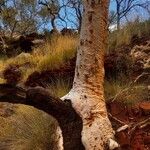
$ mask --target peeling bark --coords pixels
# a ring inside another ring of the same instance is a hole
[[[80,39],[80,46],[78,50],[77,57],[75,75],[74,82],[73,86],[71,90],[67,95],[62,98],[61,100],[70,99],[76,112],[80,115],[83,121],[82,140],[86,150],[102,150],[111,145],[110,149],[113,149],[118,146],[117,143],[113,142],[114,134],[110,121],[109,121],[105,104],[104,95],[103,85],[104,81],[104,52],[106,48],[107,40],[107,30],[108,10],[108,6],[109,0],[84,0],[83,3],[84,7],[84,11]]]

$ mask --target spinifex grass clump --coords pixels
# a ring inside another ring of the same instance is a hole
[[[77,46],[78,41],[77,38],[70,36],[61,36],[59,37],[55,37],[45,44],[42,49],[46,52],[46,53],[39,62],[37,66],[37,70],[41,71],[40,72],[44,70],[52,70],[61,68],[68,61],[76,56],[76,52]],[[37,54],[38,53],[42,50],[37,50]]]
[[[22,82],[25,82],[30,75],[34,72],[37,71],[37,72],[41,72],[49,70],[53,70],[62,68],[63,66],[66,67],[66,64],[68,61],[76,56],[76,51],[78,43],[78,37],[68,36],[60,36],[56,37],[52,37],[51,39],[47,39],[44,44],[34,49],[32,53],[22,53],[19,55],[18,56],[3,60],[4,61],[0,61],[0,72],[3,72],[4,68],[9,68],[6,66],[16,66],[21,70],[22,74]]]
[[[16,85],[21,79],[22,78],[22,74],[20,70],[17,65],[9,65],[8,68],[7,66],[3,72],[3,76],[7,83],[10,84]]]

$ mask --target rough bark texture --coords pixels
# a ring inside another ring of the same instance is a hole
[[[103,89],[104,75],[104,52],[106,48],[107,36],[108,5],[109,1],[107,0],[84,0],[83,3],[84,7],[84,11],[81,31],[80,42],[80,46],[78,50],[76,65],[75,76],[73,86],[71,90],[67,95],[62,98],[63,100],[67,99],[71,100],[74,108],[77,112],[82,118],[83,120],[82,141],[84,145],[86,150],[102,150],[106,148],[107,143],[113,136],[113,132],[110,121],[109,121],[105,104]]]
[[[63,149],[66,150],[84,150],[84,147],[81,141],[81,136],[82,126],[83,126],[81,117],[76,113],[72,106],[71,102],[68,100],[62,101],[58,98],[56,98],[52,97],[48,91],[40,87],[34,88],[32,88],[28,90],[27,91],[21,88],[12,85],[4,84],[0,86],[0,102],[5,102],[16,103],[25,104],[33,106],[38,109],[42,110],[56,118],[60,126],[62,132],[63,140]],[[62,147],[57,148],[62,150]],[[61,144],[60,142],[58,145]]]

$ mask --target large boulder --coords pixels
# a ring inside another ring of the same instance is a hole
[[[43,112],[36,109],[35,108],[23,105],[15,105],[7,103],[0,103],[0,150],[46,150],[51,149],[56,150],[57,148],[55,147],[57,138],[55,134],[57,126],[56,125],[56,121],[50,116]]]

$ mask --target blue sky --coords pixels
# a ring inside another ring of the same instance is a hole
[[[127,17],[128,17],[128,20],[132,20],[132,21],[136,19],[138,15],[139,16],[143,19],[143,20],[149,18],[148,12],[147,14],[143,9],[137,8],[139,9],[133,10],[131,11]],[[109,0],[111,1],[110,4],[109,10],[110,8],[110,10],[114,10],[115,12],[116,8],[116,4],[114,0]],[[67,24],[70,28],[74,28],[76,27],[72,24],[74,23],[67,22]],[[144,2],[147,0],[135,0],[135,2],[141,2],[139,3]],[[73,13],[72,16],[69,18],[72,19],[74,22],[75,17],[74,19]],[[59,28],[60,28],[64,27],[60,25],[58,20],[57,22],[59,26]],[[122,23],[124,24],[125,23],[125,19],[122,19]],[[69,13],[69,10],[68,11]]]
[[[134,20],[138,15],[142,17],[140,18],[148,19],[146,18],[150,17],[146,11],[142,11],[144,10],[138,8],[138,10],[135,10],[129,13],[131,14],[128,15],[128,19],[130,20]],[[74,12],[70,12],[72,11],[69,9],[67,9],[68,13],[69,14],[70,14],[69,18],[74,22],[76,21],[74,16]],[[110,10],[116,10],[116,7],[115,0],[111,0],[110,6]],[[64,27],[65,27],[65,23],[61,23],[63,22],[59,20],[57,20],[57,27],[60,29]],[[76,26],[72,23],[68,21],[67,22],[67,27],[72,28],[76,28]],[[45,26],[43,26],[39,29],[42,30],[42,27],[45,27],[49,30],[51,30],[51,26],[50,22]],[[146,1],[146,0],[134,0],[137,1],[142,2]],[[61,15],[62,16],[64,16],[64,12],[62,10]],[[126,19],[122,19],[123,24],[125,22],[124,20]],[[58,0],[61,2],[62,4],[62,0]],[[147,1],[150,1],[150,0],[147,0]],[[12,5],[11,2],[10,5]],[[66,1],[68,0],[64,0]]]

